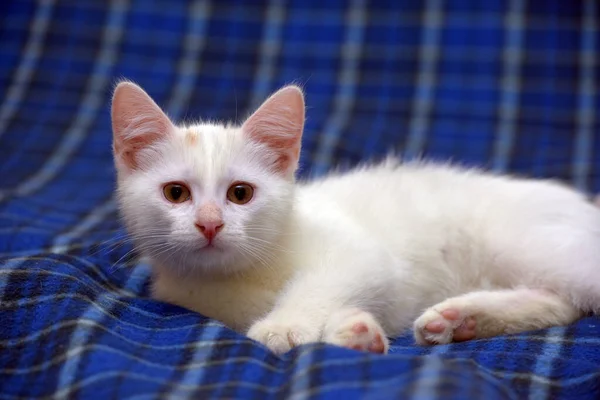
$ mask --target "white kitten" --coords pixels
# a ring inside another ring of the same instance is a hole
[[[125,81],[115,91],[112,107],[115,158],[122,215],[140,250],[151,259],[154,273],[153,291],[156,298],[183,306],[219,320],[261,342],[279,353],[303,343],[319,341],[375,352],[387,352],[387,339],[413,325],[418,344],[446,343],[571,323],[585,312],[600,310],[600,210],[574,191],[552,182],[514,179],[449,166],[418,163],[400,164],[393,161],[304,184],[294,184],[304,121],[304,102],[301,90],[291,85],[275,93],[240,127],[209,123],[176,127],[141,88]]]

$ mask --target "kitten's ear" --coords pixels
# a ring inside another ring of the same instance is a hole
[[[291,178],[297,168],[301,145],[301,141],[305,118],[304,98],[301,89],[296,86],[286,86],[275,93],[264,102],[245,122],[242,126],[243,132],[252,140],[266,145],[275,155],[272,165],[274,170]]]
[[[113,148],[115,160],[118,166],[131,170],[142,168],[145,163],[139,156],[139,151],[167,138],[175,131],[174,125],[156,103],[138,86],[129,82],[121,82],[116,88],[113,96],[111,113],[113,134]]]

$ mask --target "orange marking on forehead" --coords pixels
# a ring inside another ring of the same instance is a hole
[[[195,145],[197,141],[197,133],[191,130],[188,130],[186,134],[186,143],[190,145]]]

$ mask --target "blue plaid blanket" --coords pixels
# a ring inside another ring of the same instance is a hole
[[[320,344],[306,345],[280,357],[213,320],[148,298],[148,267],[139,262],[116,215],[108,104],[114,82],[122,76],[137,81],[177,120],[189,118],[241,119],[273,90],[290,81],[304,85],[309,105],[301,175],[321,175],[334,165],[351,166],[364,159],[381,158],[392,148],[409,158],[421,155],[537,177],[557,177],[589,193],[600,191],[600,5],[596,0],[495,1],[302,1],[144,1],[140,0],[82,1],[0,1],[0,399],[44,398],[121,399],[185,398],[356,398],[473,399],[556,398],[595,399],[600,397],[600,319],[592,316],[568,327],[431,348],[415,347],[409,333],[394,341],[390,356],[367,354]]]

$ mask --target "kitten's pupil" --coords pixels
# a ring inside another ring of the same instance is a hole
[[[171,188],[171,195],[174,200],[178,200],[181,196],[183,192],[183,189],[179,186],[174,186],[172,187]]]
[[[243,201],[246,197],[246,188],[242,186],[236,186],[234,190],[234,195],[239,201]]]

